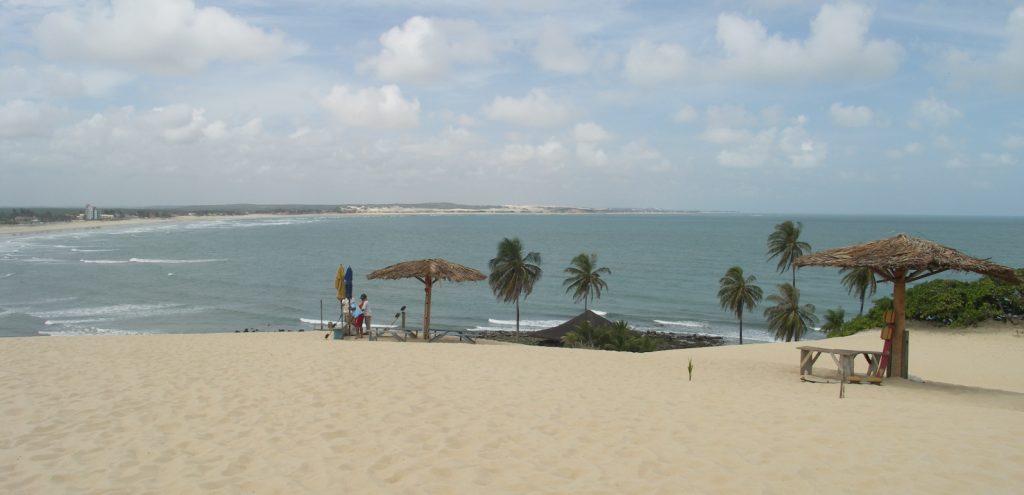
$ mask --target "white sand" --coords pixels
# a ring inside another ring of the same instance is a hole
[[[532,493],[1024,493],[1024,339],[1010,327],[996,324],[969,334],[922,330],[912,332],[910,370],[927,383],[888,379],[883,386],[847,385],[847,399],[838,399],[838,384],[802,383],[799,378],[797,342],[637,354],[529,347],[323,340],[320,332],[285,333],[0,339],[0,493]],[[881,349],[876,331],[820,343],[833,347]],[[694,359],[694,381],[687,382],[687,359]],[[835,368],[825,356],[815,368]]]

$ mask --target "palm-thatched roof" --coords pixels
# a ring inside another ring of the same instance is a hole
[[[897,270],[905,270],[908,282],[948,270],[973,272],[1010,282],[1018,281],[1013,269],[985,260],[972,257],[956,250],[925,239],[912,237],[902,233],[893,237],[851,246],[821,251],[799,257],[793,262],[793,266],[824,266],[844,268],[864,267],[869,268],[888,280],[893,280]]]
[[[614,325],[613,323],[605,318],[590,310],[586,310],[585,312],[557,326],[535,332],[531,335],[547,340],[556,341],[560,341],[563,336],[568,333],[576,330],[578,326],[585,322],[596,328]]]
[[[428,278],[434,281],[442,280],[454,282],[479,281],[487,277],[478,270],[442,259],[426,259],[401,262],[375,271],[367,275],[367,279],[384,279],[393,280],[405,278],[416,278],[424,282]]]

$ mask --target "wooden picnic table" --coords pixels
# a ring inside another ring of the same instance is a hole
[[[850,377],[854,375],[854,359],[859,355],[863,355],[868,363],[867,376],[875,376],[883,353],[879,351],[874,351],[839,349],[826,348],[813,346],[801,346],[797,348],[801,351],[800,362],[800,375],[810,375],[814,364],[820,355],[824,353],[830,355],[837,366],[842,381],[848,381]]]

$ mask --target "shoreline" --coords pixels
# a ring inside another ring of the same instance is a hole
[[[94,230],[103,230],[129,226],[171,224],[184,222],[281,218],[342,217],[422,216],[461,215],[676,215],[729,214],[734,212],[671,211],[643,210],[634,211],[616,210],[593,210],[580,208],[539,207],[527,206],[510,206],[493,209],[445,209],[384,207],[378,208],[368,208],[358,211],[306,213],[264,213],[192,215],[175,215],[168,218],[134,218],[126,219],[59,222],[36,224],[0,224],[0,237]]]

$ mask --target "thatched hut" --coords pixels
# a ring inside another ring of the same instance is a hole
[[[564,335],[577,329],[582,323],[588,323],[595,328],[599,328],[613,325],[613,323],[591,310],[587,310],[579,315],[559,325],[546,329],[533,332],[532,336],[548,341],[561,343],[561,339]]]
[[[426,259],[402,262],[374,271],[367,275],[368,279],[380,279],[395,280],[405,278],[415,278],[425,285],[425,303],[423,321],[424,338],[429,340],[432,288],[433,284],[441,280],[453,282],[482,281],[487,277],[477,270],[442,259]]]
[[[925,239],[915,238],[902,233],[893,237],[851,246],[821,251],[797,258],[793,263],[794,267],[813,266],[824,266],[842,268],[869,268],[883,280],[893,282],[893,303],[896,320],[892,342],[890,373],[904,378],[908,377],[908,354],[909,342],[905,330],[905,302],[906,284],[947,270],[978,273],[1009,282],[1018,282],[1013,269],[985,260],[972,257],[956,250]]]

